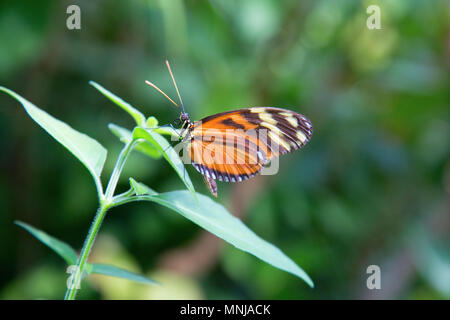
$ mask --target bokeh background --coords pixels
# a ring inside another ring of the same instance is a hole
[[[300,280],[230,246],[170,210],[151,203],[130,204],[110,211],[105,220],[90,260],[121,266],[157,279],[165,285],[151,287],[103,276],[90,277],[83,284],[78,298],[89,299],[417,299],[450,299],[450,112],[450,5],[448,1],[408,0],[353,1],[343,0],[277,0],[43,1],[6,1],[0,2],[0,84],[14,90],[49,113],[101,142],[109,151],[103,179],[108,177],[122,144],[106,129],[109,122],[131,128],[133,121],[87,83],[92,79],[165,124],[176,118],[179,112],[155,91],[143,83],[148,78],[172,96],[176,96],[163,60],[170,60],[187,109],[193,119],[239,107],[274,106],[295,110],[311,118],[315,129],[311,142],[302,150],[282,157],[280,172],[274,176],[262,176],[240,184],[219,183],[219,201],[264,239],[271,241],[308,272],[317,285],[313,290]],[[94,183],[83,166],[30,119],[20,105],[6,94],[0,94],[0,299],[60,299],[64,295],[67,276],[64,261],[14,223],[14,219],[24,221],[80,249],[97,206]],[[131,156],[117,190],[124,191],[130,176],[161,192],[184,188],[166,161],[151,159],[136,153]],[[66,29],[66,8],[72,3],[81,7],[81,30]],[[367,290],[367,266],[377,264],[382,271],[381,290]],[[380,5],[382,30],[369,30],[366,26],[368,5]],[[189,171],[198,192],[208,193],[200,175],[190,166]]]

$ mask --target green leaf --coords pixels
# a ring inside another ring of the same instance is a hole
[[[162,135],[168,135],[170,136],[179,138],[180,136],[180,132],[181,130],[168,126],[162,126],[152,129],[153,131]]]
[[[138,196],[143,195],[157,195],[158,193],[152,189],[145,185],[136,181],[132,178],[130,178],[129,181],[130,181],[130,185],[131,187]]]
[[[147,142],[142,142],[135,145],[134,149],[135,149],[151,157],[152,158],[157,159],[161,158],[162,155],[156,147],[151,144]],[[108,127],[112,133],[118,137],[124,144],[127,144],[132,138],[132,134],[129,130],[114,124],[110,123]]]
[[[135,128],[133,134],[135,139],[143,139],[149,142],[158,148],[158,150],[162,153],[164,157],[175,170],[190,192],[195,199],[196,195],[194,187],[182,161],[179,156],[165,138],[151,129]]]
[[[88,265],[86,269],[89,274],[99,274],[121,278],[122,278],[146,284],[159,284],[158,282],[142,275],[131,272],[121,268],[110,265],[93,263]]]
[[[436,290],[448,297],[450,297],[450,256],[444,245],[440,244],[431,236],[426,228],[422,224],[417,224],[410,229],[405,237],[411,250],[413,261],[416,265],[418,271],[429,284]]]
[[[186,218],[192,221],[198,225],[242,250],[252,254],[262,260],[280,269],[293,274],[304,280],[309,286],[314,287],[313,283],[309,276],[287,256],[276,247],[258,236],[238,219],[232,215],[221,205],[204,195],[197,194],[198,204],[186,190],[156,194],[142,195],[129,198],[126,202],[143,200],[155,202],[167,207],[179,213]]]
[[[146,120],[146,127],[149,128],[153,128],[158,126],[158,121],[155,117],[151,116]]]
[[[14,92],[6,88],[0,86],[0,89],[20,102],[32,119],[36,122],[54,138],[66,148],[84,164],[94,178],[99,194],[101,194],[102,190],[100,178],[99,178],[106,158],[107,152],[105,148],[95,140],[90,137],[75,130],[63,122],[51,116]]]
[[[46,245],[60,256],[66,261],[68,265],[72,265],[76,264],[77,259],[77,255],[75,251],[72,247],[65,243],[51,236],[46,233],[31,226],[30,225],[20,221],[15,221],[14,223],[19,226],[25,229],[40,241]]]
[[[93,81],[88,82],[109,99],[120,107],[128,113],[135,121],[138,126],[144,126],[146,122],[145,116],[139,111],[131,105],[119,97],[104,88],[100,85]]]

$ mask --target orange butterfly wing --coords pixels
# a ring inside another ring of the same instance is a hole
[[[189,154],[193,165],[199,172],[209,179],[230,182],[235,182],[245,180],[255,176],[270,159],[303,147],[310,139],[313,131],[311,122],[304,116],[292,111],[278,108],[266,107],[255,107],[219,113],[195,122],[189,130],[190,139]]]

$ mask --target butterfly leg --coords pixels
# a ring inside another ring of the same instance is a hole
[[[179,137],[181,140],[182,136],[172,124],[169,124],[169,125]]]
[[[171,129],[175,129],[174,130],[180,137],[181,139],[181,136],[172,125],[169,126],[173,128]],[[162,151],[164,152],[171,147],[173,146],[169,144],[169,146]],[[182,144],[186,141],[183,140],[179,143],[183,143]]]
[[[217,197],[217,190],[218,192],[216,181],[212,178],[206,177],[208,176],[203,175],[203,180],[204,178],[205,183],[209,190],[213,195],[215,197]]]

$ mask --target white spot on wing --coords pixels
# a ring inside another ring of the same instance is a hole
[[[297,118],[293,117],[294,116],[290,116],[285,118],[289,123],[290,124],[294,127],[296,128],[298,126],[298,122]]]
[[[268,131],[270,132],[268,134],[272,141],[273,141],[278,144],[282,146],[288,151],[290,151],[291,148],[289,144],[281,137],[272,131]]]
[[[263,121],[262,125],[264,125],[264,123],[268,123],[276,126],[277,122],[272,116],[270,113],[262,112],[264,113],[259,113],[259,115],[258,115],[260,119],[261,120]]]
[[[252,107],[254,108],[250,108],[250,111],[253,113],[260,113],[265,112],[266,108],[262,107]]]
[[[297,131],[297,137],[303,144],[307,139],[306,137],[301,131]]]

